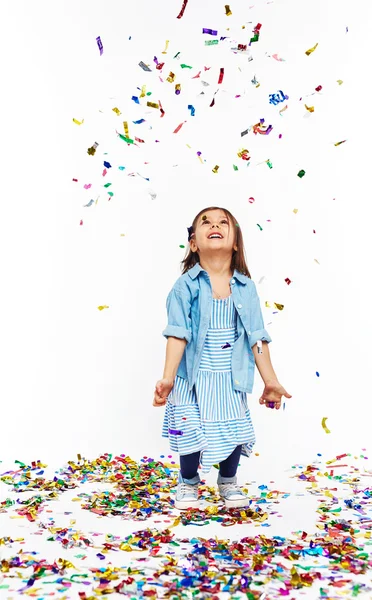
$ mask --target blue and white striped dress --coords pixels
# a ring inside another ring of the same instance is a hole
[[[196,381],[192,391],[189,390],[188,381],[177,376],[167,401],[161,437],[169,438],[171,450],[184,456],[201,450],[200,465],[203,473],[208,473],[214,464],[218,464],[227,458],[238,445],[242,444],[242,456],[249,457],[256,440],[247,402],[247,393],[233,390],[231,363],[233,347],[237,337],[237,314],[231,295],[224,299],[213,299],[210,323],[202,353],[201,361]]]

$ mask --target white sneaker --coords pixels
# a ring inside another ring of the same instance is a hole
[[[192,480],[183,479],[180,472],[179,477],[176,494],[175,503],[174,505],[176,509],[181,510],[185,510],[189,508],[199,509],[200,505],[198,497],[198,491],[200,480],[199,475],[195,476]]]
[[[245,507],[249,505],[250,501],[249,497],[245,494],[237,484],[237,480],[236,476],[228,481],[222,481],[219,475],[217,482],[220,496],[224,501],[226,508]]]

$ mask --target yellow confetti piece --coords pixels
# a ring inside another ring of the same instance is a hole
[[[225,5],[225,9],[226,13],[225,11],[226,16],[231,16],[232,14],[231,9],[230,11],[230,7],[229,5]]]
[[[115,112],[119,117],[121,114],[120,110],[116,107],[112,109],[114,113]]]
[[[305,106],[306,110],[310,112],[314,112],[314,107],[308,107],[305,103]]]
[[[78,125],[82,125],[80,124],[84,123],[84,118],[81,122],[74,118],[73,117],[73,122],[77,124]]]
[[[217,164],[212,170],[213,172],[217,174],[219,167]]]
[[[168,78],[167,76],[167,81],[171,83],[175,82],[174,81],[175,75],[173,72],[170,72]]]
[[[128,122],[126,121],[124,121],[123,123],[125,135],[128,139],[130,137],[129,134]]]
[[[159,108],[159,104],[150,102],[148,100],[147,105],[147,106],[158,109]]]
[[[168,53],[167,52],[169,41],[170,40],[166,40],[165,50],[161,53],[164,54]]]
[[[143,85],[141,89],[141,92],[140,97],[145,97],[146,93],[146,85]]]
[[[101,312],[103,309],[106,309],[110,307],[106,305],[100,305],[102,306],[98,306],[98,308]]]
[[[306,55],[308,56],[312,53],[314,52],[318,45],[318,42],[316,45],[305,52]]]
[[[337,82],[340,86],[341,85],[343,84],[343,80],[337,80]]]
[[[323,418],[321,423],[323,428],[327,434],[331,433],[327,426],[326,425],[326,421],[328,418],[329,417],[325,417]]]

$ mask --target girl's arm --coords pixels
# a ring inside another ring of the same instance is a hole
[[[181,339],[173,337],[168,337],[166,349],[166,356],[163,377],[169,379],[174,383],[178,368],[182,358],[187,342],[185,339]]]

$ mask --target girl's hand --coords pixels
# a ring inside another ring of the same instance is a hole
[[[163,378],[156,383],[154,396],[153,405],[157,407],[162,406],[166,404],[167,397],[171,391],[173,387],[174,383],[169,379]]]
[[[264,390],[261,397],[260,396],[259,402],[261,405],[265,403],[268,408],[273,408],[280,409],[281,405],[281,398],[283,394],[287,399],[292,397],[277,380],[271,380],[266,382]]]

